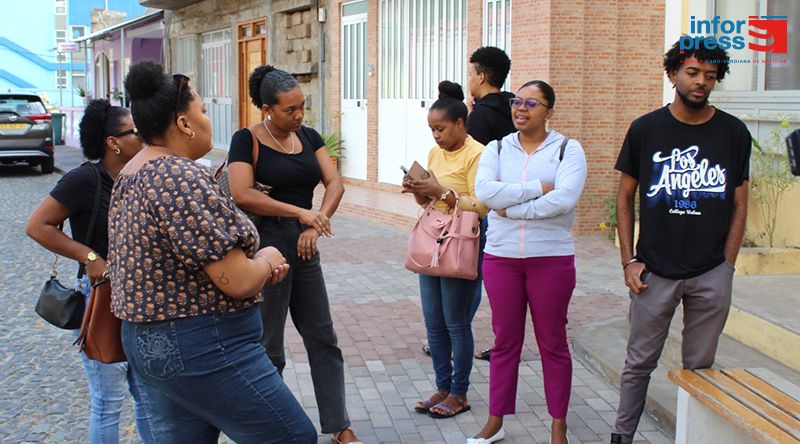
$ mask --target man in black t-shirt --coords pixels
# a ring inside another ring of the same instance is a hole
[[[745,125],[738,119],[708,104],[709,93],[728,71],[728,56],[723,49],[709,49],[702,43],[698,49],[681,51],[677,42],[664,57],[664,69],[675,90],[675,98],[671,104],[636,119],[630,126],[616,164],[621,173],[617,202],[617,218],[623,273],[631,295],[628,352],[620,382],[620,401],[611,443],[631,443],[642,413],[651,373],[656,368],[676,306],[683,302],[684,320],[682,358],[685,369],[708,368],[713,364],[716,350],[730,307],[734,266],[744,232],[746,217],[751,136]],[[640,232],[635,255],[633,246],[634,199],[638,186],[640,207]]]

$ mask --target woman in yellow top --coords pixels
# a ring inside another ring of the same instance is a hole
[[[476,292],[481,284],[480,276],[475,280],[428,276],[419,274],[422,307],[436,380],[437,390],[430,398],[416,404],[415,410],[437,418],[451,417],[470,409],[466,396],[469,384],[474,345],[471,329],[471,321],[474,314],[473,306]],[[415,180],[405,176],[403,183],[404,192],[413,193],[418,204],[426,207],[433,199],[439,199],[435,206],[442,211],[449,211],[457,205],[461,210],[478,212],[481,218],[487,213],[487,208],[475,199],[475,178],[480,157],[484,147],[467,134],[466,125],[467,111],[461,86],[448,81],[439,83],[439,98],[431,107],[428,116],[428,123],[437,145],[430,150],[428,161],[430,177],[424,180]],[[457,199],[453,191],[457,192],[462,198]]]

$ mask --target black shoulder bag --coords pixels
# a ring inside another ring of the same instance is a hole
[[[62,329],[80,329],[85,309],[85,297],[83,293],[77,290],[66,287],[57,280],[57,269],[58,255],[56,254],[49,280],[46,281],[42,290],[35,308],[36,313],[47,322]],[[90,246],[99,211],[99,207],[102,190],[102,181],[99,172],[95,166],[90,164],[95,173],[97,180],[97,185],[90,222],[84,245]],[[80,264],[78,279],[84,275],[84,265]],[[62,229],[64,224],[60,224],[58,229]]]

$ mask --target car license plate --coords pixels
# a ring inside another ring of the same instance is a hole
[[[30,125],[23,123],[0,123],[0,129],[27,129]]]

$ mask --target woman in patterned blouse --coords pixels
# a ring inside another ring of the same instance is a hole
[[[152,432],[157,442],[215,443],[221,431],[237,443],[315,443],[317,439],[313,425],[265,355],[259,341],[262,326],[256,305],[261,299],[260,288],[283,281],[290,268],[275,247],[258,248],[259,238],[254,226],[221,192],[208,170],[194,162],[211,149],[211,125],[202,99],[189,85],[186,75],[165,75],[162,67],[147,61],[133,66],[124,83],[132,104],[132,116],[146,147],[120,172],[112,192],[109,214],[109,268],[112,285],[112,310],[122,321],[122,342],[131,367],[144,384],[152,417]]]

